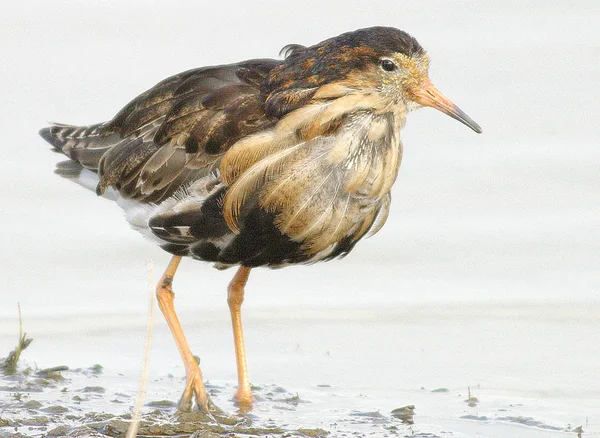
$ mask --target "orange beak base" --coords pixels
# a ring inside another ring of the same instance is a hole
[[[482,128],[448,98],[435,87],[431,81],[427,79],[417,88],[412,90],[412,93],[416,102],[424,106],[428,106],[437,109],[451,117],[459,121],[469,127],[474,131],[478,133],[482,133]]]

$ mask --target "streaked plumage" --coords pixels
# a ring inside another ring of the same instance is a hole
[[[364,235],[377,233],[387,219],[390,203],[390,191],[398,172],[402,156],[400,133],[409,110],[424,105],[434,106],[480,132],[480,128],[432,86],[428,78],[429,58],[417,41],[406,33],[393,28],[375,27],[347,33],[310,47],[296,45],[284,47],[285,60],[260,59],[215,67],[194,69],[168,78],[133,100],[110,121],[82,128],[58,124],[40,131],[42,136],[73,161],[59,165],[56,173],[88,183],[97,178],[96,193],[113,197],[126,209],[129,222],[144,233],[151,234],[171,254],[209,261],[221,268],[235,265],[276,267],[327,260],[347,254]]]

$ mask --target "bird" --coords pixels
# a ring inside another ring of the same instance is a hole
[[[185,366],[186,384],[178,406],[182,410],[196,408],[207,413],[216,408],[205,390],[201,368],[192,353],[175,310],[172,280],[183,257],[210,262],[218,269],[237,268],[226,292],[232,323],[238,379],[235,401],[251,410],[254,400],[249,379],[241,313],[247,280],[253,267],[274,268],[332,260],[347,255],[362,238],[377,233],[387,220],[391,199],[391,189],[399,171],[402,155],[401,132],[409,112],[424,106],[435,108],[481,134],[482,128],[434,86],[429,77],[430,56],[412,35],[396,28],[377,26],[350,31],[309,46],[294,44],[284,46],[279,59],[253,59],[231,64],[196,68],[169,77],[135,98],[108,121],[87,126],[75,126],[55,123],[40,130],[40,135],[69,160],[58,163],[55,172],[115,201],[124,209],[127,222],[171,255],[171,260],[156,287],[157,302],[167,322]]]

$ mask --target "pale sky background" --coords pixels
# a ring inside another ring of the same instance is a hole
[[[246,308],[399,307],[407,303],[470,303],[527,302],[598,303],[600,284],[600,150],[597,130],[600,117],[600,4],[596,1],[571,3],[559,1],[385,1],[306,1],[301,2],[101,1],[34,1],[5,4],[0,21],[1,90],[0,127],[2,135],[0,240],[3,287],[0,317],[14,317],[17,300],[28,315],[115,312],[146,312],[146,258],[154,260],[158,276],[170,257],[128,228],[119,207],[51,173],[59,158],[36,133],[50,121],[85,125],[109,119],[131,99],[167,76],[198,66],[226,63],[257,57],[275,57],[286,43],[312,44],[348,30],[375,25],[391,25],[412,33],[430,53],[432,81],[484,128],[481,136],[431,108],[411,114],[402,136],[406,152],[394,192],[389,222],[377,236],[360,243],[347,259],[319,265],[273,271],[257,268],[249,278]],[[192,309],[225,309],[225,287],[234,271],[219,272],[201,263],[186,259],[175,281],[179,305]]]

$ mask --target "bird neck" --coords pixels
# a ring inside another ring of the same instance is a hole
[[[400,128],[404,123],[406,113],[388,112],[382,112],[378,114],[370,111],[361,111],[349,115],[346,123],[330,144],[327,160],[334,166],[347,170],[345,189],[348,193],[377,201],[383,198],[390,190],[397,176],[402,156],[402,144],[400,140]]]

